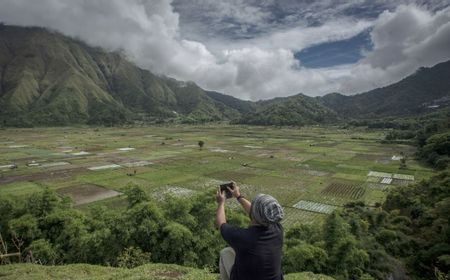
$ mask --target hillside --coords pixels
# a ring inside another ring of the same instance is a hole
[[[163,119],[181,117],[188,121],[210,121],[226,119],[239,115],[237,111],[209,97],[202,89],[192,82],[182,82],[169,78],[157,76],[146,70],[138,68],[119,53],[108,53],[101,49],[91,47],[82,42],[42,28],[27,28],[1,25],[0,30],[0,69],[1,75],[0,86],[0,119],[4,125],[12,126],[19,125],[58,125],[86,123],[91,124],[116,124],[135,119],[159,118]]]
[[[241,113],[248,113],[256,111],[257,103],[249,101],[245,101],[228,95],[213,91],[206,91],[206,94],[211,98],[220,103],[225,104],[225,105],[238,111]]]
[[[164,264],[148,264],[132,269],[108,267],[83,264],[75,264],[60,266],[45,266],[29,264],[15,264],[0,266],[0,277],[5,280],[21,279],[25,280],[30,279],[36,280],[53,279],[90,279],[94,280],[107,279],[140,279],[163,280],[167,279],[192,280],[217,280],[219,275],[210,273],[205,270],[190,268],[176,265]],[[324,275],[314,274],[310,272],[288,274],[285,277],[286,280],[333,280],[333,278]]]
[[[192,82],[184,82],[162,76],[158,76],[131,63],[123,54],[92,47],[78,40],[41,28],[0,25],[0,125],[8,126],[95,124],[110,125],[133,122],[163,122],[173,120],[184,122],[230,121],[242,124],[271,125],[302,125],[324,123],[332,123],[342,119],[375,118],[394,116],[407,116],[431,111],[430,106],[448,107],[450,100],[450,60],[430,68],[421,68],[414,74],[397,83],[353,96],[346,96],[336,93],[314,98],[299,94],[292,96],[255,102],[246,101],[217,92],[204,90]]]
[[[413,74],[398,82],[391,85],[352,96],[347,96],[337,93],[330,94],[317,98],[320,103],[337,112],[340,116],[348,118],[374,118],[392,116],[407,116],[431,111],[429,106],[436,105],[442,107],[450,105],[450,60],[436,65],[430,68],[420,68]]]
[[[335,122],[338,118],[337,114],[332,110],[317,102],[314,98],[306,96],[302,94],[298,94],[293,96],[255,102],[256,108],[255,110],[244,114],[237,122],[241,124],[264,125],[303,125]]]
[[[255,102],[253,110],[244,113],[236,123],[260,125],[296,125],[332,123],[339,120],[354,119],[368,119],[388,117],[409,116],[431,112],[450,105],[450,60],[436,65],[430,68],[421,68],[412,75],[394,84],[352,96],[346,96],[339,93],[333,93],[320,97],[313,98],[300,94],[288,97],[277,98],[269,100]]]

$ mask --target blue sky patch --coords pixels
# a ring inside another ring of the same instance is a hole
[[[372,46],[369,31],[365,31],[349,39],[340,41],[326,43],[307,48],[299,52],[295,53],[295,57],[299,60],[302,66],[310,68],[317,68],[330,67],[345,64],[354,63],[362,58],[362,50],[371,50]]]

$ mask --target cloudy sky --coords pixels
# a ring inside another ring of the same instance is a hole
[[[354,0],[348,1],[332,0],[120,0],[0,0],[0,21],[9,24],[42,26],[51,28],[109,50],[123,50],[129,58],[140,66],[156,73],[195,82],[205,89],[218,91],[244,99],[256,100],[302,93],[313,96],[334,92],[354,94],[395,82],[414,72],[420,66],[430,66],[450,59],[450,0]]]

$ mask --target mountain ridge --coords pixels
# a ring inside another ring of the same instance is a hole
[[[263,125],[301,125],[335,123],[344,120],[359,118],[365,119],[398,116],[406,116],[428,112],[436,107],[450,106],[450,61],[440,63],[430,68],[420,68],[413,74],[396,83],[387,86],[351,96],[333,93],[320,97],[312,97],[302,94],[257,101],[246,101],[218,92],[205,90],[192,82],[184,82],[168,77],[156,75],[147,70],[139,68],[117,52],[107,52],[100,48],[91,46],[79,40],[39,27],[24,27],[0,25],[0,125],[7,126],[92,124],[114,125],[126,123],[148,123],[174,121],[187,123],[221,121],[229,121],[233,123]]]
[[[450,60],[448,61],[439,63],[431,67],[421,67],[414,73],[397,82],[387,86],[350,96],[346,96],[339,93],[332,93],[317,99],[324,105],[332,109],[342,116],[346,117],[358,115],[365,118],[380,117],[405,116],[414,114],[427,112],[428,106],[437,105],[448,105],[447,100],[440,100],[441,98],[446,97],[450,98]]]
[[[156,119],[175,118],[181,116],[186,120],[212,121],[226,119],[239,112],[225,106],[216,106],[218,102],[208,97],[202,89],[192,82],[180,82],[168,77],[159,77],[146,70],[138,68],[118,53],[108,53],[99,48],[94,48],[66,36],[35,27],[31,28],[0,26],[0,62],[1,80],[0,103],[2,109],[0,116],[4,124],[21,124],[33,121],[31,123],[57,125],[79,123],[95,124],[122,123],[137,119],[142,115]]]

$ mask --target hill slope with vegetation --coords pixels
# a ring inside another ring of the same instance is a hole
[[[138,68],[119,53],[109,53],[99,48],[93,48],[80,41],[40,28],[29,28],[0,25],[0,69],[1,75],[0,86],[0,121],[6,126],[88,124],[117,124],[134,120],[149,120],[175,118],[181,118],[185,121],[214,121],[226,119],[240,115],[237,111],[209,97],[205,91],[192,82],[181,82],[170,78],[157,76],[146,70]]]
[[[336,122],[338,118],[337,114],[332,110],[324,106],[311,97],[302,94],[298,94],[293,96],[282,98],[278,98],[262,101],[255,102],[256,107],[253,111],[243,114],[241,118],[235,122],[241,124],[262,125],[296,125],[323,124]]]
[[[70,279],[76,280],[81,279],[103,280],[110,279],[140,279],[163,280],[171,279],[174,280],[218,280],[218,274],[211,273],[206,270],[191,268],[177,265],[165,264],[147,264],[131,269],[99,266],[83,264],[76,264],[60,266],[45,266],[29,264],[14,264],[0,267],[0,277],[5,280],[10,280],[21,279],[25,280]],[[333,278],[328,276],[316,274],[309,272],[302,272],[285,275],[285,280],[333,280]]]
[[[421,68],[414,74],[395,84],[353,96],[346,96],[336,93],[314,98],[299,94],[287,97],[255,102],[246,101],[216,92],[204,90],[192,82],[184,82],[162,76],[157,76],[130,63],[123,54],[89,46],[81,41],[41,28],[0,25],[0,125],[9,126],[94,124],[111,125],[134,122],[151,123],[173,121],[189,122],[232,121],[236,123],[266,125],[299,125],[335,122],[342,119],[375,118],[390,116],[403,116],[426,112],[437,106],[445,107],[450,104],[450,61],[442,63],[430,68]]]
[[[430,68],[423,67],[419,69],[413,74],[398,82],[388,86],[376,89],[363,93],[351,96],[345,96],[335,92],[316,99],[322,104],[333,110],[342,117],[355,119],[362,118],[375,118],[393,116],[409,116],[431,111],[430,109],[435,106],[446,107],[450,106],[450,60],[436,65]]]
[[[420,68],[413,74],[398,82],[388,86],[352,96],[347,96],[337,93],[333,93],[320,97],[313,98],[300,94],[292,96],[256,102],[253,110],[243,114],[237,123],[260,125],[296,125],[334,123],[340,120],[359,119],[372,119],[388,117],[411,116],[432,112],[438,109],[449,107],[450,103],[450,60],[436,65],[430,68]]]

